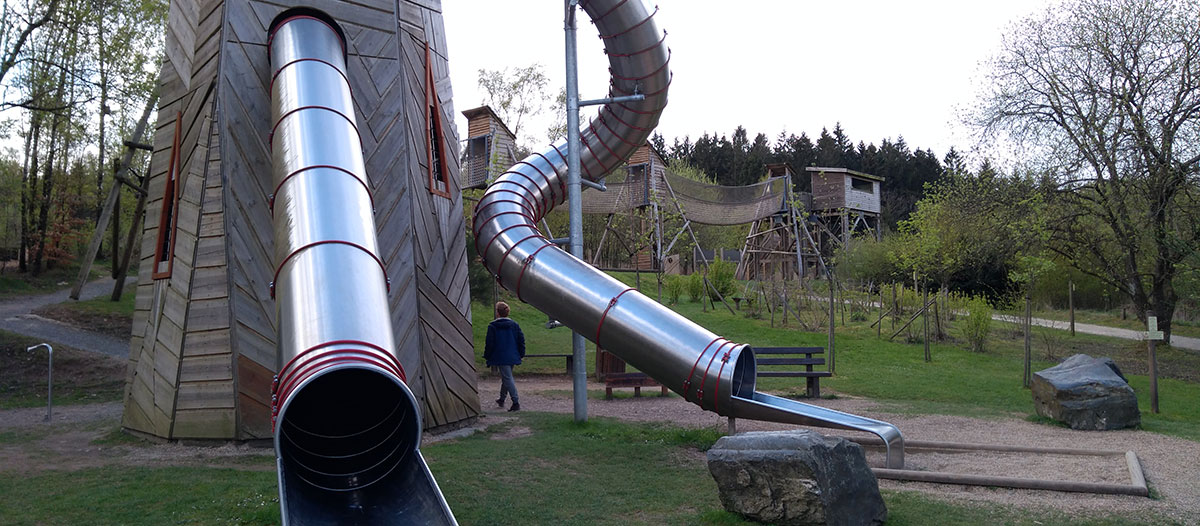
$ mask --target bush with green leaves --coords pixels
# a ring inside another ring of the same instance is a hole
[[[700,272],[694,272],[688,276],[686,284],[687,292],[691,302],[701,301],[700,300],[704,291],[703,276]]]
[[[985,343],[990,331],[992,319],[992,308],[983,297],[972,297],[966,304],[967,315],[961,319],[959,330],[961,334],[967,341],[972,351],[977,352],[983,352]]]
[[[683,276],[675,275],[666,275],[665,280],[666,290],[669,301],[669,304],[678,304],[685,287]]]
[[[725,261],[715,261],[710,264],[709,269],[709,280],[716,292],[716,293],[710,292],[710,296],[714,301],[719,300],[717,293],[722,297],[729,297],[733,292],[735,288],[735,275],[736,267],[734,263]]]

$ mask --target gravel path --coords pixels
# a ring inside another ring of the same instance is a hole
[[[1131,517],[1148,512],[1189,524],[1200,524],[1200,443],[1148,432],[1132,430],[1089,432],[1027,422],[1019,414],[1011,418],[989,419],[939,415],[905,415],[880,412],[876,403],[865,399],[843,398],[813,401],[818,405],[887,421],[899,426],[906,439],[972,443],[1126,451],[1132,449],[1139,457],[1148,483],[1160,498],[1103,495],[888,481],[880,481],[880,487],[909,490],[952,500],[1060,510],[1077,517],[1095,513],[1115,513]],[[949,454],[909,452],[906,468],[1064,480],[1130,483],[1123,458],[1109,457],[1071,457],[1048,455],[1035,457],[1002,453]],[[589,415],[648,422],[665,422],[688,427],[726,429],[727,419],[701,409],[675,395],[661,399],[653,392],[640,398],[620,398],[610,401],[589,399]],[[523,409],[571,414],[573,409],[570,378],[564,377],[517,378]],[[489,425],[508,415],[491,402],[499,395],[498,379],[480,379],[480,392]],[[795,426],[753,421],[737,420],[737,431],[789,429]],[[868,459],[873,465],[883,466],[883,454],[869,450]],[[589,390],[603,390],[603,384],[590,383]],[[852,435],[845,432],[818,429],[822,433]]]
[[[0,329],[47,341],[54,345],[65,345],[76,349],[94,351],[122,359],[128,358],[129,341],[83,330],[67,324],[35,315],[29,312],[41,307],[63,302],[69,299],[69,288],[48,294],[15,298],[0,302]],[[111,293],[115,281],[109,277],[86,284],[81,293],[81,299],[90,299]],[[129,277],[126,284],[134,282],[137,278]]]
[[[1141,331],[1082,323],[1076,322],[1076,331],[1081,333],[1106,336],[1132,340],[1144,340],[1144,333]],[[1177,348],[1200,351],[1200,338],[1186,337],[1172,334],[1171,339],[1171,346]],[[1069,330],[1069,322],[1037,318],[1032,318],[1032,325],[1051,328],[1065,331]],[[997,314],[992,319],[1008,323],[1018,324],[1022,323],[1021,318],[1017,316]]]

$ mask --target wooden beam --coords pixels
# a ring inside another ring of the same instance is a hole
[[[125,276],[128,270],[133,247],[142,228],[142,222],[148,193],[147,191],[150,179],[148,175],[142,178],[142,185],[137,189],[141,191],[129,229],[124,249],[117,266],[114,287],[111,297],[112,302],[119,301],[122,295],[125,282]]]
[[[112,216],[121,187],[119,184],[114,184],[111,189],[82,262],[81,263],[79,277],[75,286],[70,293],[70,298],[78,301],[82,288],[87,282],[93,262],[103,240],[104,235]],[[147,102],[145,109],[134,130],[133,137],[134,142],[140,141],[144,133],[150,116],[154,109],[159,95],[155,92]],[[134,152],[134,148],[127,148],[118,172],[118,176],[123,176],[129,169]]]

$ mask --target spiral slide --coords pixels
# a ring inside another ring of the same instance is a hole
[[[892,424],[756,392],[754,348],[721,338],[553,245],[534,226],[551,208],[566,201],[566,143],[559,143],[520,161],[490,185],[476,207],[473,225],[477,252],[500,283],[519,298],[580,333],[695,404],[724,416],[867,432],[877,435],[887,446],[889,468],[903,467],[903,436]],[[610,97],[643,94],[641,102],[609,102],[582,131],[581,164],[584,178],[595,181],[614,169],[648,138],[667,102],[670,53],[654,20],[657,9],[651,9],[641,0],[586,0],[580,3],[600,32],[611,68]]]

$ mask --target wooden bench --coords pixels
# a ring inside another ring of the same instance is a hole
[[[565,358],[566,368],[567,374],[571,374],[573,370],[573,354],[526,354],[522,359],[537,358]]]
[[[636,372],[628,372],[624,373],[609,373],[605,376],[606,400],[613,400],[612,388],[634,387],[634,397],[641,397],[641,387],[652,387],[656,386],[661,387],[661,396],[668,396],[668,391],[666,387],[644,373]]]
[[[819,378],[832,376],[831,372],[814,370],[813,365],[825,365],[825,359],[814,355],[822,355],[825,350],[821,347],[754,347],[755,352],[757,377],[803,377],[807,379],[807,396],[811,398],[820,398]],[[797,370],[794,366],[804,366],[804,370]],[[785,369],[776,366],[792,366]],[[770,368],[765,370],[764,365]]]

